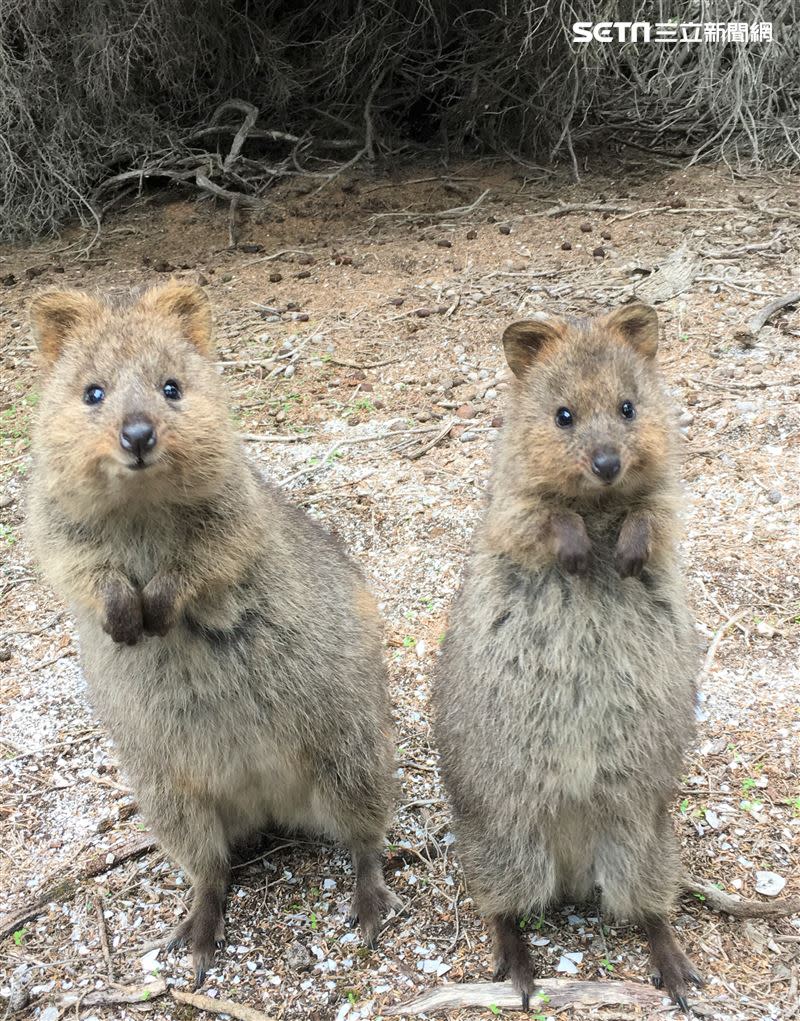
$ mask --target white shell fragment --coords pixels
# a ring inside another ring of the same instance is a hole
[[[778,896],[786,884],[786,879],[773,872],[767,871],[756,871],[756,892],[765,896],[774,897]]]

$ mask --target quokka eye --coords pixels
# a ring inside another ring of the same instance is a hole
[[[620,410],[623,417],[631,421],[636,415],[636,411],[633,404],[630,400],[626,400],[621,403]]]
[[[101,403],[105,397],[105,390],[100,386],[96,384],[89,384],[85,389],[83,395],[84,402],[89,405],[95,405]]]
[[[562,407],[557,410],[555,417],[555,421],[558,426],[562,428],[566,428],[572,426],[574,423],[574,417],[572,412],[567,407]]]
[[[181,391],[179,385],[175,380],[170,379],[165,382],[163,389],[163,393],[166,399],[173,401],[181,400]]]

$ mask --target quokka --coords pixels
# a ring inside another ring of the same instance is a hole
[[[191,911],[175,932],[171,945],[191,944],[197,984],[201,983],[221,936],[232,847],[260,829],[273,826],[325,835],[351,848],[355,877],[353,912],[370,944],[378,933],[382,915],[397,902],[382,879],[381,850],[393,803],[394,771],[390,712],[378,614],[360,573],[335,540],[250,467],[234,430],[213,358],[210,305],[201,289],[174,281],[117,303],[73,291],[44,292],[32,302],[32,324],[46,372],[35,435],[30,525],[39,560],[52,584],[70,606],[77,622],[83,666],[97,711],[110,731],[145,815],[152,823],[166,851],[186,869],[194,885]]]
[[[527,1005],[535,984],[535,967],[518,923],[521,916],[542,911],[555,901],[586,899],[597,886],[610,914],[636,920],[647,933],[656,980],[685,1009],[688,984],[703,981],[675,940],[667,920],[679,889],[680,865],[669,814],[685,751],[693,735],[698,650],[676,550],[680,499],[676,465],[677,429],[655,367],[659,323],[654,309],[634,303],[601,318],[529,321],[509,325],[502,342],[515,378],[494,472],[492,496],[452,612],[434,687],[435,734],[455,819],[457,844],[471,890],[492,931],[497,978],[510,977]]]

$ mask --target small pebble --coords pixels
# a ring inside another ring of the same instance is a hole
[[[587,223],[582,223],[580,226],[580,230],[584,233],[589,233],[593,230],[591,224]]]
[[[503,224],[498,227],[499,233],[503,235],[511,235],[511,228],[508,224]]]
[[[478,235],[476,230],[472,229],[467,232],[465,236],[467,240],[472,240],[476,239]]]
[[[561,245],[561,249],[565,251],[568,251],[572,250],[572,244],[568,241],[564,241]]]
[[[439,239],[436,243],[437,247],[444,248],[448,249],[452,247],[452,242],[447,239]]]
[[[270,282],[276,283],[282,281],[283,277],[281,273],[277,271],[272,271],[269,276]]]
[[[606,253],[605,249],[601,246],[598,246],[593,250],[592,255],[597,258],[601,258],[605,257]]]
[[[296,370],[294,365],[290,363],[285,369],[283,374],[285,378],[290,379],[295,375]]]
[[[294,941],[290,945],[286,952],[284,959],[288,968],[295,971],[304,971],[311,967],[311,957],[306,947],[298,941]]]
[[[6,647],[0,647],[0,662],[6,662],[10,660],[12,655],[11,651]]]
[[[771,490],[767,495],[767,500],[772,504],[776,504],[780,502],[782,495],[779,490]]]

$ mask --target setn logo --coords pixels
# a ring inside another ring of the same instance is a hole
[[[573,42],[588,43],[594,39],[600,42],[627,41],[636,42],[640,40],[650,43],[651,35],[651,24],[643,22],[600,22],[596,24],[589,22],[582,22],[573,24]]]

